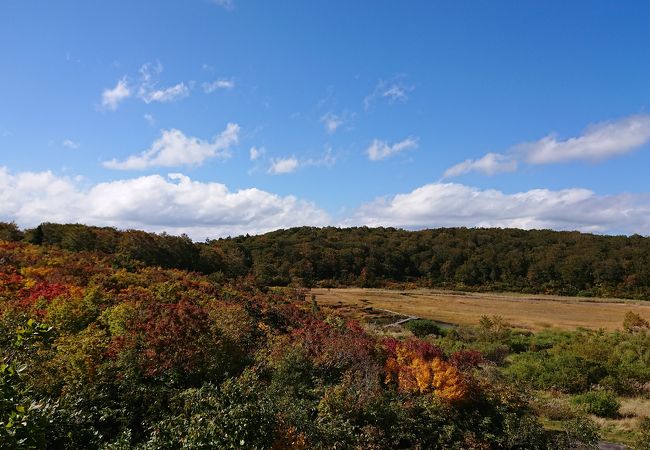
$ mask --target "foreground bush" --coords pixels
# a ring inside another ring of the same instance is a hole
[[[586,413],[596,415],[600,417],[606,417],[613,418],[618,417],[621,404],[616,395],[616,394],[610,391],[594,391],[582,394],[573,397],[572,402],[582,408]]]
[[[275,415],[274,406],[264,387],[254,373],[248,371],[238,378],[228,380],[220,386],[207,384],[198,389],[190,389],[183,391],[172,399],[169,417],[151,426],[151,436],[145,446],[147,448],[216,448],[224,449],[259,448],[270,448],[273,442],[275,425]]]

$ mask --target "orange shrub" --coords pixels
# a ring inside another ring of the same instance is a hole
[[[428,349],[424,352],[418,352],[418,346],[408,341],[397,343],[394,348],[394,355],[389,355],[386,361],[385,368],[387,374],[386,383],[396,383],[400,391],[414,393],[428,393],[433,392],[437,397],[453,403],[461,402],[467,400],[470,394],[470,382],[468,375],[464,374],[453,365],[443,359],[442,355]]]

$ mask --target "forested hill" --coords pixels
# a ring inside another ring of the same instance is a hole
[[[121,231],[109,228],[44,223],[36,228],[20,231],[12,224],[0,224],[0,240],[23,240],[37,244],[50,244],[77,251],[99,251],[113,256],[114,265],[133,269],[140,264],[186,269],[214,275],[216,280],[253,275],[260,285],[355,285],[368,287],[396,283],[412,283],[416,285],[457,289],[514,291],[571,295],[617,296],[650,299],[650,238],[638,236],[604,236],[572,232],[541,230],[447,228],[418,231],[408,231],[391,228],[321,228],[305,227],[280,230],[256,236],[245,236],[195,243],[186,237],[153,234],[135,230]]]

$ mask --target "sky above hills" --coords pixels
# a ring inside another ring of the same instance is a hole
[[[195,239],[260,232],[299,225],[392,226],[413,229],[444,226],[546,228],[616,234],[650,234],[650,7],[647,1],[354,1],[152,0],[124,1],[57,1],[5,0],[0,3],[0,219],[28,227],[44,221],[73,222],[189,234]]]

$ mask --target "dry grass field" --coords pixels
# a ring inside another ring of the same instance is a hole
[[[401,314],[410,315],[452,324],[477,324],[482,316],[500,315],[512,326],[537,331],[550,328],[573,329],[578,327],[613,330],[621,327],[626,311],[633,311],[650,321],[650,302],[628,300],[567,297],[539,295],[489,293],[473,293],[442,291],[425,289],[409,290],[366,289],[360,288],[330,289],[318,288],[310,291],[317,296],[317,301],[320,306],[338,309],[343,313],[362,318],[385,309]]]

